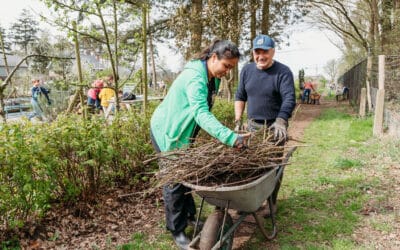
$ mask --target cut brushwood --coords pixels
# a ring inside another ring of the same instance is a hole
[[[274,168],[283,164],[284,155],[288,148],[284,146],[277,146],[271,138],[270,134],[260,131],[253,135],[250,143],[247,148],[240,150],[226,146],[215,140],[206,143],[202,142],[193,144],[193,146],[159,154],[150,160],[157,159],[160,167],[159,171],[156,175],[156,185],[160,187],[164,185],[185,182],[195,185],[208,186],[229,186],[245,184],[255,180]]]

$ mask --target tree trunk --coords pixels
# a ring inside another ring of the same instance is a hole
[[[83,78],[82,74],[81,61],[79,47],[79,42],[77,32],[74,32],[75,53],[78,73],[78,78],[79,86],[80,86],[77,90],[72,100],[70,100],[69,106],[67,110],[67,113],[73,112],[72,111],[76,104],[79,97],[80,101],[82,110],[82,114],[85,120],[87,117],[87,109],[85,108],[83,96],[83,86],[82,88],[83,82]],[[74,22],[73,20],[72,25],[75,31],[77,29],[77,25],[75,21]]]
[[[189,59],[191,55],[190,54],[194,52],[198,52],[201,50],[202,32],[202,13],[201,15],[202,7],[202,0],[193,0],[192,2],[191,15],[191,24],[189,25],[190,29],[191,38],[190,43],[190,48],[186,54],[186,59]]]
[[[382,10],[381,25],[382,29],[381,34],[381,53],[384,54],[388,54],[390,49],[390,36],[392,31],[391,16],[391,12],[393,8],[393,4],[392,1],[394,0],[383,0],[381,10]]]
[[[371,11],[370,23],[368,31],[369,50],[368,53],[374,55],[376,55],[377,48],[376,47],[376,38],[377,34],[376,33],[378,25],[379,15],[378,11],[377,0],[369,0],[371,1],[367,1]]]
[[[116,86],[119,85],[119,68],[118,70],[119,62],[119,56],[118,43],[119,39],[118,32],[118,24],[117,11],[117,7],[116,2],[117,1],[113,0],[113,7],[114,25],[114,40],[115,38],[114,44],[115,62],[116,67],[115,70],[116,71],[115,80]],[[117,93],[116,93],[117,95],[119,94]],[[117,92],[117,89],[116,90]]]
[[[261,33],[264,34],[269,34],[269,28],[270,10],[270,0],[263,0],[262,6],[262,10],[261,29]]]
[[[147,36],[146,38],[147,30],[147,5],[145,2],[142,6],[142,44],[143,48],[142,69],[142,74],[143,94],[144,97],[143,102],[143,113],[146,114],[147,106],[147,94],[148,96],[147,89]]]
[[[115,59],[117,56],[116,54],[114,59],[113,54],[111,48],[111,44],[106,24],[104,20],[103,13],[102,15],[100,4],[96,3],[97,10],[102,26],[103,33],[105,37],[105,42],[107,50],[110,60],[114,81],[115,86],[114,87],[116,94],[115,96],[116,112],[118,112],[120,108],[118,91],[119,92],[118,80],[117,67]],[[117,53],[117,51],[114,52]],[[118,38],[117,36],[116,39]]]
[[[252,50],[252,42],[256,36],[257,24],[257,11],[258,7],[257,0],[251,0],[250,3],[250,50]],[[251,58],[250,61],[254,60],[253,59],[252,56],[249,57]]]
[[[152,34],[153,33],[149,32],[149,45],[150,53],[151,63],[152,69],[151,67],[152,73],[152,83],[155,90],[157,87],[157,82],[156,69],[154,57],[154,49],[152,39]],[[148,19],[148,27],[150,27],[150,16]]]

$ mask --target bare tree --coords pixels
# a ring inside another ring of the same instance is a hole
[[[338,73],[338,67],[339,63],[338,60],[332,59],[326,63],[324,67],[324,71],[326,72],[329,77],[329,80],[332,85],[335,81]]]

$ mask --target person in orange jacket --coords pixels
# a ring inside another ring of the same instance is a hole
[[[302,97],[302,103],[305,103],[306,98],[307,99],[307,103],[309,102],[309,98],[311,93],[311,91],[315,91],[313,84],[309,81],[308,81],[304,83],[304,89]]]

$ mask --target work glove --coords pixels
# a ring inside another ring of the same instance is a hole
[[[276,118],[275,122],[268,128],[272,130],[273,130],[274,135],[274,139],[277,141],[277,145],[278,144],[283,141],[286,141],[287,139],[287,125],[288,125],[287,121],[281,118]]]
[[[234,144],[234,148],[241,149],[246,149],[248,146],[248,142],[251,135],[251,133],[246,133],[244,134],[238,134],[237,138]]]
[[[240,120],[236,120],[235,122],[235,126],[234,131],[237,132],[242,131],[243,129],[242,121]]]
[[[48,104],[49,105],[53,104],[52,103],[49,99]]]

